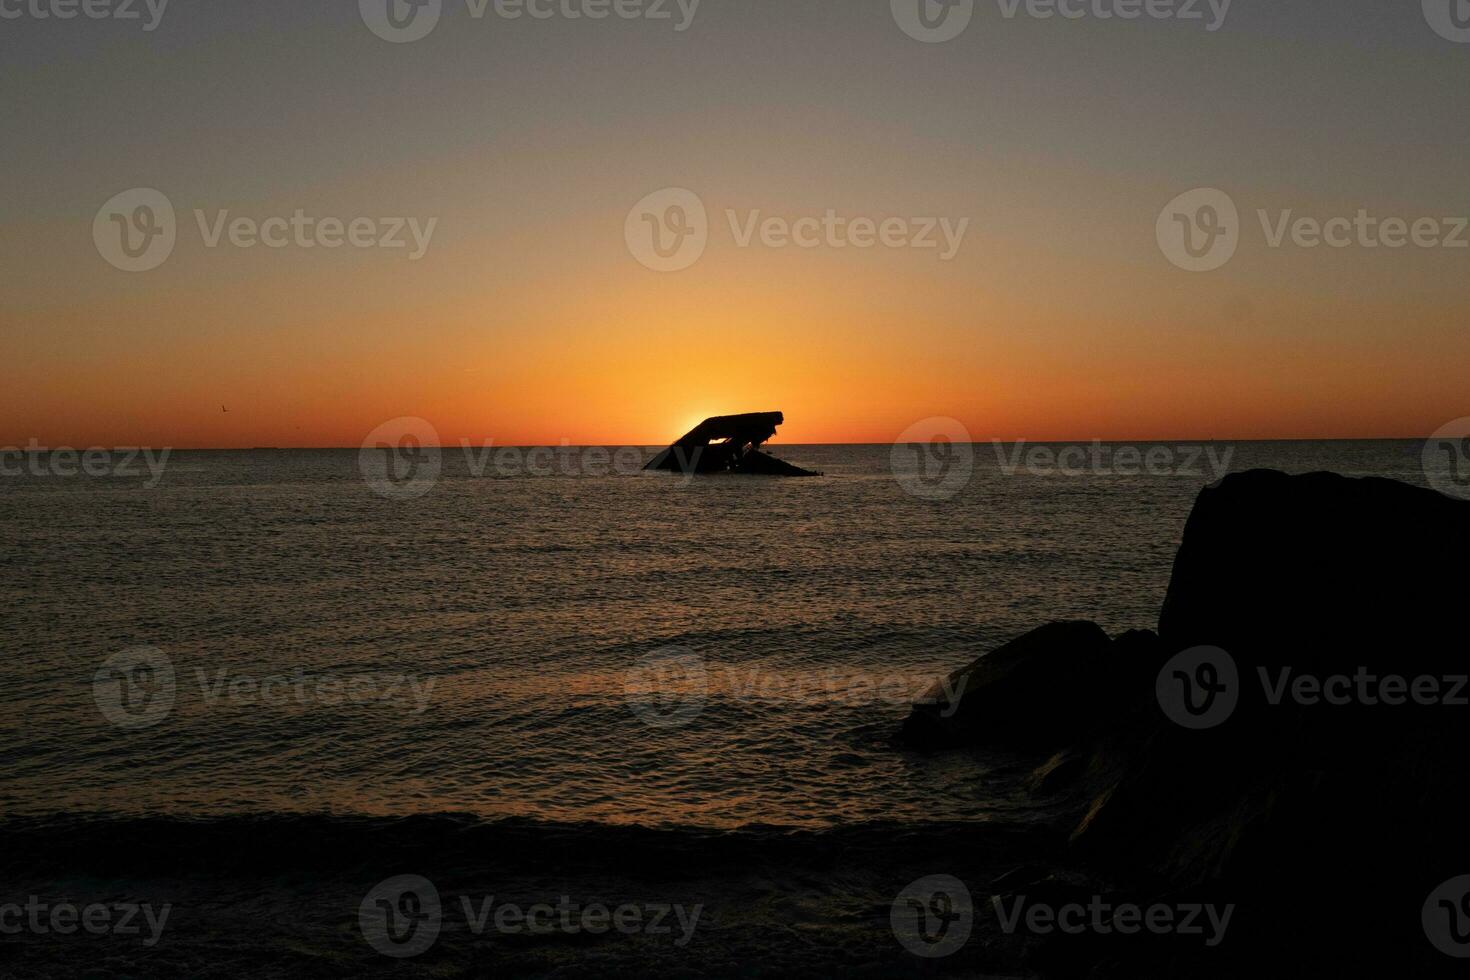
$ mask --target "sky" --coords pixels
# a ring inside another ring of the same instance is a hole
[[[1223,16],[1100,18],[1130,0],[1086,0],[1069,19],[1005,0],[977,0],[966,29],[943,43],[911,36],[918,0],[675,0],[642,17],[569,17],[599,0],[557,0],[542,18],[451,0],[425,37],[386,41],[354,0],[172,0],[157,18],[138,0],[139,19],[45,16],[54,0],[0,0],[0,365],[0,445],[357,446],[381,423],[404,416],[428,419],[445,444],[659,444],[710,414],[784,410],[780,442],[887,442],[926,418],[955,417],[976,440],[1421,437],[1470,412],[1470,247],[1454,218],[1470,215],[1470,43],[1435,25],[1421,2],[1234,0]],[[1170,202],[1200,187],[1222,194],[1238,211],[1219,267],[1189,272],[1162,228],[1204,228],[1208,213]],[[142,235],[135,189],[156,190],[174,211],[171,252],[142,272],[117,267],[121,231]],[[1435,246],[1388,247],[1355,229],[1340,248],[1293,237],[1290,221],[1357,217],[1424,225]],[[358,242],[332,247],[324,218],[361,226]],[[661,262],[649,238],[704,247]],[[863,247],[862,223],[890,228],[888,240]],[[285,231],[298,211],[312,232]]]

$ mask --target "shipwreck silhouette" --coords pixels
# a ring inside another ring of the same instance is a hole
[[[760,447],[774,436],[778,426],[785,422],[782,412],[767,412],[715,417],[707,419],[658,454],[645,466],[646,470],[707,474],[727,473],[800,477],[820,476],[821,474],[795,466],[762,451]]]

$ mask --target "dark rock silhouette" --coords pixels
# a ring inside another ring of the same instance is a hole
[[[1224,957],[1272,964],[1270,975],[1333,964],[1339,975],[1425,975],[1464,965],[1433,948],[1421,922],[1421,906],[1437,884],[1470,871],[1470,848],[1462,818],[1470,793],[1470,703],[1465,561],[1470,554],[1470,504],[1391,480],[1255,471],[1232,475],[1201,492],[1187,523],[1157,633],[1127,633],[1104,648],[1078,624],[1058,624],[1035,631],[963,670],[975,679],[947,727],[935,726],[932,705],[916,704],[903,735],[924,748],[955,743],[1013,745],[1018,741],[1051,750],[1027,783],[1034,793],[1062,806],[1074,858],[1137,889],[1157,894],[1202,889],[1240,905],[1232,941],[1204,970],[1171,965],[1173,975],[1213,975]],[[1083,962],[1053,956],[1044,972],[1073,976]],[[1118,976],[1146,969],[1124,955]],[[1020,726],[1019,738],[999,731],[1001,725]],[[1034,730],[1056,723],[1055,739]]]
[[[1214,643],[1252,666],[1289,663],[1300,669],[1340,670],[1347,652],[1369,666],[1398,670],[1466,668],[1465,647],[1428,642],[1446,638],[1449,614],[1467,598],[1463,565],[1470,551],[1470,504],[1425,489],[1382,478],[1352,479],[1325,472],[1292,477],[1275,471],[1254,471],[1230,477],[1200,494],[1187,523],[1160,618],[1159,635],[1173,650]]]
[[[822,475],[795,466],[761,451],[761,446],[775,436],[776,428],[785,422],[782,412],[767,412],[708,418],[658,454],[646,465],[644,469],[701,474],[732,473],[740,474],[806,477]]]
[[[1106,675],[1110,641],[1103,629],[1091,622],[1050,623],[1009,642],[950,675],[946,683],[936,684],[914,707],[903,728],[903,736],[909,743],[930,748],[987,742],[998,744],[1054,745],[1078,734],[1092,708],[1101,708],[1093,694],[1095,684]]]

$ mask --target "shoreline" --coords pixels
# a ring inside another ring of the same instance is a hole
[[[341,976],[346,975],[470,976],[488,972],[524,976],[747,975],[753,962],[781,975],[807,969],[822,975],[874,976],[908,972],[919,962],[897,941],[889,918],[896,895],[916,879],[942,872],[968,881],[978,903],[995,881],[1024,868],[1055,864],[1064,840],[1049,828],[992,822],[912,825],[877,824],[814,832],[755,827],[739,831],[678,831],[602,825],[548,825],[517,819],[488,822],[450,814],[410,818],[246,817],[207,820],[62,817],[0,821],[6,889],[0,903],[41,900],[169,906],[164,929],[156,944],[146,947],[147,929],[137,936],[34,935],[0,957],[0,975],[86,974],[98,957],[153,977]],[[442,922],[431,948],[406,960],[381,954],[359,926],[359,907],[378,884],[404,874],[432,881],[442,904]],[[499,908],[567,905],[577,907],[645,910],[639,932],[541,929],[478,915]],[[1021,946],[997,933],[943,960],[945,971],[1019,975]],[[983,935],[994,920],[977,915],[976,932]]]

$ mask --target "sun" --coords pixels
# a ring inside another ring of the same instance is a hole
[[[680,437],[690,432],[696,427],[707,419],[713,417],[713,413],[705,412],[691,413],[686,417],[681,424],[675,426],[676,434],[670,438]]]

